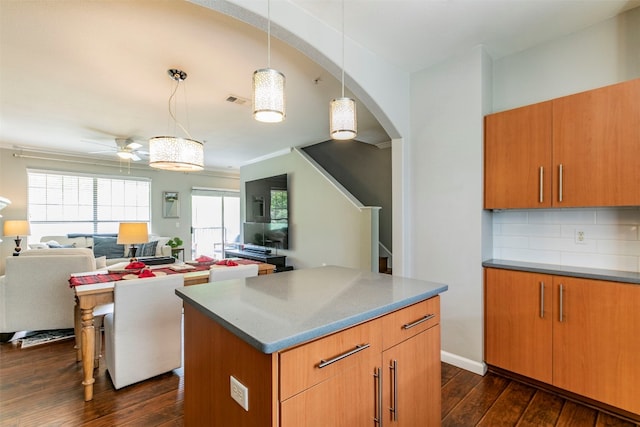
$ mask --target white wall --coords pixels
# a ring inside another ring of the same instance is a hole
[[[640,8],[636,8],[579,32],[501,59],[494,62],[494,111],[500,111],[640,77]],[[494,245],[493,258],[548,263],[571,266],[640,271],[640,244],[639,240],[640,212],[635,208],[530,210],[497,212],[493,214]],[[577,228],[586,231],[586,244],[575,244],[574,233]]]
[[[67,171],[116,176],[138,176],[151,178],[152,203],[151,232],[160,236],[181,237],[185,242],[185,259],[190,259],[191,225],[191,216],[190,195],[192,187],[204,187],[235,190],[239,190],[239,174],[226,172],[206,172],[186,173],[161,171],[135,165],[128,171],[126,166],[120,168],[117,163],[72,157],[24,153],[36,157],[48,157],[57,160],[48,160],[14,157],[15,150],[0,149],[0,195],[11,200],[12,204],[1,211],[3,217],[0,222],[5,219],[27,219],[27,168]],[[163,218],[161,199],[163,191],[180,191],[181,201],[179,218]],[[15,245],[12,239],[4,238],[0,246],[0,274],[4,273],[4,259],[12,253]],[[26,247],[27,241],[23,240],[22,247]]]
[[[494,76],[493,111],[500,111],[612,84],[640,77],[640,6],[627,12],[581,31],[494,61]]]
[[[410,150],[411,190],[411,239],[408,256],[412,268],[409,276],[449,284],[449,290],[442,295],[442,350],[463,359],[466,367],[482,373],[483,346],[482,261],[483,236],[482,232],[486,224],[482,208],[482,163],[484,99],[490,86],[489,78],[483,75],[490,61],[481,47],[477,48],[465,55],[453,58],[444,63],[413,75],[411,83],[411,146]]]
[[[293,266],[297,269],[315,267],[325,264],[342,266],[370,270],[372,265],[370,255],[372,238],[377,238],[369,228],[363,228],[363,224],[367,224],[372,213],[372,209],[358,207],[358,203],[338,191],[335,185],[308,161],[305,155],[296,150],[290,153],[241,167],[241,182],[287,173],[288,177],[289,205],[289,250],[278,250],[278,254],[287,255],[287,265]]]

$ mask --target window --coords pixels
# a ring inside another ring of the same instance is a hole
[[[129,221],[150,222],[150,180],[145,178],[127,178],[89,175],[37,170],[28,170],[28,211],[31,224],[31,238],[38,242],[43,235],[66,235],[70,233],[89,234],[117,233],[119,223]]]
[[[194,259],[200,255],[204,255],[219,259],[224,258],[224,248],[240,241],[240,200],[239,193],[234,191],[199,189],[193,188],[191,197],[192,219],[192,255]]]
[[[275,190],[271,189],[271,199],[270,214],[271,222],[288,222],[288,195],[287,190]]]

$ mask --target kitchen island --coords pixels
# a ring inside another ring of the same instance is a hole
[[[185,425],[244,426],[368,426],[397,420],[400,425],[440,425],[440,309],[439,294],[447,290],[446,285],[339,267],[330,266],[285,272],[279,274],[178,288],[175,293],[185,302],[184,337]]]

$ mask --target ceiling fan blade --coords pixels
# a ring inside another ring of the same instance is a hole
[[[133,154],[132,152],[131,160],[134,161],[140,161],[141,159],[135,152]]]
[[[99,151],[93,151],[88,153],[91,154],[99,154],[110,153],[114,153],[117,151],[115,150],[101,150]]]

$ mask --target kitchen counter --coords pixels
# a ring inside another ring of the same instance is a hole
[[[549,264],[493,259],[482,262],[483,267],[487,267],[512,270],[547,274],[561,276],[565,276],[625,283],[636,284],[640,284],[640,273],[636,272],[590,268]]]
[[[199,311],[259,351],[268,354],[341,330],[435,296],[447,290],[447,285],[333,266],[290,271],[272,275],[198,285],[177,289],[176,294]]]

